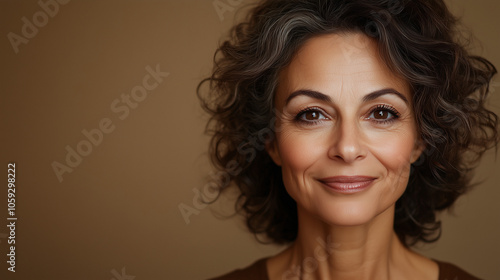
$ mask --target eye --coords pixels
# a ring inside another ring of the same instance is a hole
[[[307,108],[298,113],[295,119],[302,122],[309,123],[313,123],[328,119],[322,111],[318,108]]]
[[[379,122],[386,123],[384,122],[392,121],[396,119],[400,116],[399,112],[394,108],[390,106],[386,105],[379,105],[371,111],[369,117],[368,115],[368,119],[375,120],[373,121]]]

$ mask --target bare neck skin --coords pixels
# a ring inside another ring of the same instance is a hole
[[[405,248],[399,240],[393,230],[394,206],[372,219],[370,223],[358,226],[328,226],[315,217],[309,216],[306,211],[298,209],[300,226],[297,240],[287,249],[276,256],[269,259],[267,264],[270,280],[279,279],[334,279],[339,280],[388,279],[438,279],[438,268],[436,263]]]

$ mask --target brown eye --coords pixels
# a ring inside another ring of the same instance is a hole
[[[389,118],[389,114],[390,114],[388,111],[384,110],[376,110],[372,113],[374,114],[374,118],[380,120],[385,120]]]
[[[398,112],[392,107],[385,105],[380,105],[373,109],[368,117],[368,119],[381,123],[390,122],[388,121],[393,121],[398,118],[400,116]]]
[[[304,119],[314,121],[312,120],[317,120],[319,117],[319,113],[314,111],[309,111],[311,112],[305,112],[304,115]]]
[[[308,122],[312,123],[327,119],[324,114],[320,110],[316,109],[308,109],[304,111],[303,111],[297,115],[296,119],[303,122]]]

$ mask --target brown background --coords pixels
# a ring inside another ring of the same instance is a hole
[[[123,271],[136,279],[204,279],[250,263],[255,259],[277,252],[280,248],[257,244],[237,219],[217,220],[208,207],[190,216],[188,225],[179,211],[179,205],[193,206],[194,188],[202,188],[210,170],[206,156],[208,138],[202,134],[206,117],[199,107],[195,92],[196,85],[211,70],[211,59],[220,37],[229,29],[237,10],[227,10],[219,17],[212,0],[170,1],[76,1],[59,5],[59,11],[25,44],[21,44],[17,55],[6,36],[11,31],[21,36],[24,16],[32,22],[34,14],[42,9],[37,1],[0,0],[0,35],[1,71],[0,75],[1,161],[5,180],[8,162],[16,162],[17,182],[16,273],[7,272],[6,182],[0,192],[0,279],[116,279]],[[459,201],[454,216],[443,214],[444,230],[440,242],[422,249],[425,255],[455,263],[485,279],[498,279],[500,275],[500,211],[499,164],[490,153],[482,163],[476,177],[485,181],[474,191]],[[452,9],[461,16],[483,45],[476,51],[487,57],[500,67],[500,2],[493,0],[450,0]],[[58,180],[51,165],[55,161],[64,164],[68,145],[74,149],[85,137],[80,131],[96,129],[103,118],[109,118],[115,127],[70,173],[64,173],[62,183]],[[142,83],[148,65],[170,73],[123,121],[110,107],[113,101]],[[493,85],[492,107],[500,114],[499,82]],[[211,207],[230,214],[230,203],[224,202]],[[242,8],[238,1],[219,0],[230,7]]]

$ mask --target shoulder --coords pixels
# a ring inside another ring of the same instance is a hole
[[[481,279],[474,276],[473,276],[467,272],[460,268],[450,263],[433,260],[438,264],[439,268],[439,279],[437,280],[479,280]]]
[[[227,274],[215,278],[207,279],[210,280],[269,280],[267,273],[267,269],[266,264],[267,258],[263,258],[258,260],[251,265],[245,268],[235,270]]]

